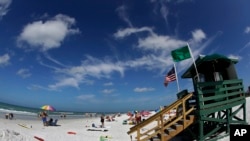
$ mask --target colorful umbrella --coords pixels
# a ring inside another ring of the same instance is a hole
[[[49,111],[56,111],[56,110],[53,106],[47,105],[45,105],[41,107],[41,109]]]

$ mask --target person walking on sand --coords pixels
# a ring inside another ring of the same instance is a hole
[[[104,128],[104,115],[102,115],[101,118],[101,128]]]

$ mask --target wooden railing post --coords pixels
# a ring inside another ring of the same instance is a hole
[[[163,135],[164,131],[164,127],[163,129],[164,125],[163,123],[164,115],[162,113],[160,116],[160,126],[161,130],[160,128],[160,134]],[[161,141],[165,141],[162,139],[164,139],[162,135],[161,140]]]
[[[183,100],[182,101],[182,114],[184,123],[183,124],[184,129],[186,126],[186,112],[185,105],[186,99],[185,99]]]
[[[140,128],[138,128],[137,131],[137,141],[140,141],[140,137],[141,139],[140,134]]]

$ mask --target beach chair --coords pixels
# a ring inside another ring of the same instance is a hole
[[[58,121],[58,119],[55,119],[55,121],[51,123],[51,126],[56,126]]]

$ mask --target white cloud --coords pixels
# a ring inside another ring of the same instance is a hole
[[[198,43],[202,41],[202,40],[206,38],[206,34],[200,29],[198,29],[192,32],[193,40]]]
[[[161,50],[172,50],[172,49],[180,47],[186,43],[185,41],[179,40],[169,36],[155,35],[155,34],[142,39],[139,39],[138,43],[138,47],[144,50],[150,50],[154,51]]]
[[[81,95],[77,96],[77,99],[84,100],[88,100],[96,98],[95,97],[95,95],[91,94],[84,94],[86,95]]]
[[[161,6],[160,10],[161,14],[164,19],[166,23],[167,25],[168,23],[168,17],[169,11],[166,5],[162,2],[161,1]]]
[[[31,74],[29,70],[30,69],[21,68],[23,69],[21,69],[17,71],[19,72],[15,73],[23,78],[26,78],[31,76]]]
[[[116,90],[112,89],[105,89],[101,91],[103,92],[101,93],[110,94],[112,93]]]
[[[231,54],[227,56],[229,57],[227,58],[240,60],[243,58],[240,56],[238,56]]]
[[[132,34],[136,34],[135,33],[147,31],[151,33],[152,35],[153,32],[151,28],[149,27],[143,27],[141,28],[131,28],[119,29],[114,35],[115,38],[120,38],[120,39],[128,36]]]
[[[246,27],[245,32],[247,34],[249,34],[250,32],[250,27],[248,27],[250,26]]]
[[[54,90],[56,90],[61,87],[66,87],[71,86],[72,87],[79,88],[79,81],[77,79],[70,77],[69,78],[65,78],[61,79],[55,84],[49,85],[49,89]]]
[[[124,21],[131,27],[133,27],[133,26],[130,20],[129,19],[129,18],[126,11],[127,9],[128,8],[124,5],[121,6],[116,9],[116,12],[118,12],[118,16]]]
[[[9,54],[5,54],[1,56],[0,57],[0,66],[5,66],[9,64],[10,62],[9,63],[10,59],[10,58]]]
[[[12,2],[12,0],[0,0],[0,19],[8,13],[9,9],[8,9],[10,5]]]
[[[70,66],[64,67],[67,66],[63,64],[56,60],[51,57],[49,59],[46,57],[49,60],[57,65],[59,64],[61,65],[59,66],[64,68],[59,68],[54,66],[45,64],[40,61],[41,65],[42,65],[49,68],[54,70],[55,74],[59,75],[58,76],[57,79],[55,83],[48,86],[50,90],[57,90],[64,87],[72,87],[79,88],[79,86],[83,83],[88,84],[92,84],[94,79],[106,78],[110,78],[112,73],[119,72],[123,78],[124,74],[125,67],[118,63],[114,63],[108,60],[103,59],[105,60],[98,59],[87,55],[86,60],[82,61],[82,64],[81,64],[77,66]]]
[[[173,61],[170,52],[175,49],[179,48],[189,43],[193,49],[193,53],[194,57],[200,54],[220,33],[216,34],[217,35],[213,37],[206,40],[206,34],[200,29],[198,29],[191,32],[192,33],[192,37],[188,40],[187,41],[176,38],[171,36],[165,35],[159,35],[153,32],[144,38],[139,37],[137,45],[137,49],[146,51],[148,52],[143,52],[144,56],[137,58],[133,60],[129,60],[125,62],[121,63],[125,66],[129,68],[136,68],[136,69],[140,67],[144,69],[151,70],[160,70],[161,73],[165,72],[167,67],[171,65],[172,65]],[[178,63],[178,67],[179,66],[184,69],[187,64],[188,66],[191,62],[191,60],[189,61],[185,61]],[[127,28],[130,29],[132,28]],[[126,34],[129,35],[131,34]]]
[[[154,91],[156,89],[152,88],[148,88],[144,87],[145,88],[138,88],[138,87],[134,89],[134,92],[143,92]]]
[[[30,46],[30,49],[37,49],[41,51],[46,51],[51,49],[60,47],[61,44],[66,37],[66,36],[79,33],[81,32],[77,29],[73,29],[72,27],[75,23],[75,19],[65,15],[59,14],[57,15],[51,19],[44,22],[42,21],[36,21],[27,25],[24,27],[22,32],[19,36],[18,39],[18,43],[20,47],[23,47],[23,44],[26,43]]]
[[[115,85],[111,82],[107,82],[109,83],[104,83],[104,86],[111,86]]]
[[[246,49],[250,47],[250,42],[247,43],[243,46],[245,47],[243,47],[238,51],[241,52]]]
[[[41,64],[54,70],[57,75],[60,76],[55,82],[54,84],[49,85],[49,88],[55,90],[65,87],[72,87],[79,88],[81,84],[93,84],[95,81],[95,79],[100,79],[104,78],[107,79],[111,78],[112,74],[118,72],[123,78],[125,70],[134,69],[146,69],[152,71],[156,70],[160,73],[166,72],[166,69],[173,64],[172,58],[170,55],[170,51],[185,45],[187,41],[182,40],[169,36],[158,35],[153,33],[143,39],[141,38],[138,39],[138,44],[137,49],[142,50],[148,50],[148,52],[144,52],[145,54],[140,57],[130,60],[119,61],[115,62],[109,58],[100,59],[87,55],[85,60],[82,61],[80,65],[72,66],[68,66],[52,58],[47,56],[46,58],[56,65],[54,66],[41,63]],[[205,49],[211,41],[210,42],[210,38],[204,45],[202,42],[205,37],[205,33],[201,30],[194,30],[192,36],[191,41],[193,41],[192,44],[195,50],[194,54],[198,55],[201,51]],[[138,31],[137,29],[132,31],[128,32],[130,34],[122,34],[127,36]],[[184,61],[178,64],[182,66],[187,65],[187,62]],[[141,91],[146,90],[141,88],[137,88],[136,91]],[[200,47],[196,50],[195,47]],[[127,29],[133,29],[132,27]],[[59,64],[60,68],[55,66],[58,66]],[[109,83],[104,85],[110,85]],[[145,89],[148,90],[153,90],[151,89]],[[150,54],[146,53],[150,52]],[[152,51],[157,50],[154,52]]]

